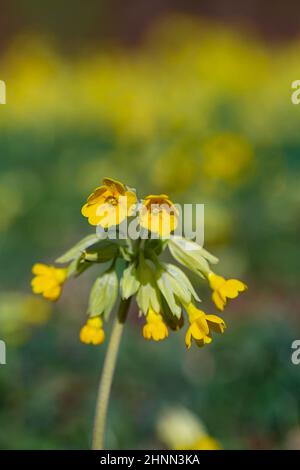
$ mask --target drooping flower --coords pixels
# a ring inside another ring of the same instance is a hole
[[[144,338],[148,340],[152,339],[156,341],[162,340],[168,337],[168,330],[166,325],[163,320],[162,316],[150,308],[146,318],[146,323],[143,328],[143,334]]]
[[[67,269],[63,268],[57,268],[53,266],[49,266],[41,263],[37,263],[33,266],[32,271],[35,276],[32,281],[31,284],[33,292],[37,294],[41,294],[48,300],[55,301],[61,296],[62,286],[65,281],[67,277]]]
[[[81,342],[88,344],[92,344],[96,345],[104,343],[105,335],[103,328],[103,323],[102,319],[98,316],[97,317],[93,317],[88,319],[85,325],[81,328],[80,333],[80,338]]]
[[[228,299],[232,299],[236,298],[239,294],[247,289],[247,285],[240,281],[235,279],[231,279],[227,280],[223,277],[216,274],[211,271],[208,276],[209,283],[212,290],[213,290],[212,299],[219,310],[223,311]]]
[[[207,344],[211,343],[212,339],[211,334],[211,330],[219,333],[223,333],[226,327],[225,322],[219,317],[215,315],[207,314],[201,310],[197,309],[191,302],[186,308],[189,317],[190,325],[187,331],[185,341],[187,348],[189,349],[191,345],[193,340],[201,347]]]
[[[87,217],[90,224],[94,226],[100,225],[104,228],[108,228],[112,226],[118,225],[127,217],[133,214],[137,202],[137,198],[135,192],[129,189],[119,181],[108,178],[104,178],[103,185],[95,189],[95,191],[88,197],[87,202],[82,208],[81,213],[82,211],[83,216]]]
[[[161,195],[149,195],[144,200],[140,212],[140,225],[144,228],[150,231],[158,234],[163,237],[167,236],[176,228],[178,220],[178,211],[177,209],[167,195],[163,194]]]

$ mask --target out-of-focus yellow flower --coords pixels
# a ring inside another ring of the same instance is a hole
[[[191,443],[190,445],[186,446],[179,446],[174,449],[176,450],[221,450],[220,444],[212,437],[208,435],[203,435],[198,439]]]
[[[102,319],[99,317],[94,317],[88,319],[86,324],[81,328],[80,333],[80,338],[81,342],[88,344],[92,344],[96,345],[104,343],[105,335],[103,328],[102,329],[103,324]]]
[[[246,173],[249,168],[250,164],[253,159],[253,152],[249,143],[242,136],[231,134],[219,134],[206,141],[202,147],[203,160],[201,164],[201,170],[205,176],[218,180],[226,181],[231,183],[239,181]]]
[[[41,325],[47,322],[50,316],[51,308],[48,303],[41,299],[32,295],[28,295],[28,296],[24,298],[23,305],[23,311],[24,309],[23,317],[26,322],[31,325]]]
[[[224,320],[219,317],[215,315],[208,314],[198,309],[191,303],[186,308],[189,317],[190,325],[187,331],[185,341],[187,348],[189,349],[194,339],[198,346],[201,347],[212,342],[211,334],[211,330],[219,333],[223,333],[226,327]]]
[[[198,172],[199,168],[197,160],[194,156],[195,143],[189,144],[189,142],[180,144],[176,141],[176,145],[172,146],[169,150],[156,160],[152,164],[151,182],[158,190],[163,187],[165,191],[175,193],[182,193],[185,191],[189,190],[197,178],[199,182]],[[175,161],[180,161],[180,171],[178,165],[174,165]]]
[[[177,407],[168,408],[160,412],[157,424],[157,429],[158,435],[161,441],[164,442],[168,449],[177,450],[220,450],[221,446],[219,442],[211,436],[209,434],[203,422],[192,412],[185,408],[176,406]]]
[[[143,326],[143,334],[144,338],[148,340],[152,339],[156,341],[162,340],[168,337],[168,330],[166,325],[163,320],[162,316],[150,308],[146,318],[147,323]]]
[[[233,279],[226,280],[225,278],[214,273],[210,272],[208,276],[209,283],[212,290],[213,290],[212,299],[219,310],[223,311],[228,299],[232,299],[236,298],[239,294],[247,289],[247,285],[239,280]]]
[[[163,237],[167,236],[176,228],[178,220],[178,212],[172,201],[171,201],[167,195],[163,194],[161,195],[150,195],[145,198],[142,205],[140,213],[140,225],[144,228],[150,231],[158,234]]]
[[[127,189],[125,185],[118,181],[108,178],[104,178],[103,185],[95,189],[95,191],[88,197],[87,202],[82,208],[82,214],[87,217],[90,224],[95,226],[100,224],[102,227],[107,228],[115,225],[119,225],[126,217],[133,214],[137,200],[135,192]]]
[[[34,330],[33,326],[39,326],[47,322],[51,313],[51,308],[45,300],[32,295],[23,294],[22,292],[15,292],[3,291],[0,296],[0,330],[7,343],[13,346],[19,346],[25,343],[31,336]]]
[[[62,290],[62,286],[66,279],[67,275],[67,270],[63,268],[58,268],[39,263],[38,263],[33,266],[32,271],[35,276],[31,283],[33,292],[37,294],[41,294],[48,300],[54,301],[59,298]]]

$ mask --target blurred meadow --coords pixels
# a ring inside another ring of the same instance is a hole
[[[123,341],[113,388],[109,417],[108,447],[118,449],[167,448],[156,428],[165,407],[186,408],[205,423],[209,433],[226,449],[300,448],[300,367],[291,363],[291,342],[300,337],[299,299],[300,251],[299,239],[300,223],[299,155],[300,149],[300,108],[291,104],[291,82],[299,78],[300,36],[268,41],[250,29],[208,17],[170,12],[151,22],[139,43],[133,46],[111,38],[89,40],[88,45],[69,52],[53,36],[34,29],[7,36],[0,53],[0,77],[7,85],[7,104],[0,107],[0,338],[7,343],[7,365],[0,367],[0,449],[89,449],[96,391],[106,346],[94,347],[81,344],[78,335],[85,318],[89,288],[96,271],[68,284],[59,302],[54,305],[32,295],[30,289],[31,267],[36,261],[51,262],[69,246],[93,230],[79,211],[91,191],[107,176],[123,181],[144,195],[166,193],[177,203],[205,203],[205,246],[221,259],[217,272],[244,280],[249,286],[248,292],[229,306],[223,315],[228,325],[226,333],[204,349],[185,350],[183,332],[160,343],[145,342],[141,334],[141,324],[130,315]],[[205,285],[194,279],[194,285],[202,294]],[[213,304],[209,301],[202,307],[214,313]]]

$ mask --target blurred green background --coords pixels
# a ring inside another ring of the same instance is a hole
[[[218,273],[246,281],[250,290],[229,306],[223,315],[229,328],[207,348],[185,350],[183,333],[170,336],[166,342],[152,344],[141,337],[141,325],[132,311],[125,333],[112,395],[107,441],[109,448],[163,448],[155,429],[164,406],[186,407],[204,422],[209,432],[227,449],[300,448],[300,368],[291,363],[291,342],[300,337],[299,302],[300,247],[299,242],[300,108],[291,104],[291,82],[300,78],[298,24],[294,7],[287,2],[264,17],[268,2],[231,2],[227,10],[222,2],[186,2],[185,8],[178,2],[139,2],[97,1],[64,3],[15,0],[3,3],[1,20],[0,77],[7,84],[7,104],[0,107],[0,243],[1,247],[0,338],[7,343],[7,366],[0,366],[0,448],[5,449],[89,449],[97,385],[106,347],[90,347],[79,343],[78,332],[85,318],[89,290],[96,271],[68,284],[58,304],[50,305],[30,293],[31,267],[35,261],[51,262],[67,248],[92,230],[79,212],[88,194],[108,175],[137,188],[140,195],[168,193],[175,202],[205,203],[205,246],[221,259]],[[209,299],[209,291],[199,282],[201,298]],[[206,311],[213,308],[209,300],[202,305]]]

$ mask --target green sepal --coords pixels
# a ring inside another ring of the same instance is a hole
[[[170,309],[173,315],[179,318],[181,314],[181,307],[175,295],[171,280],[171,277],[166,270],[162,269],[157,274],[156,278],[157,284]]]
[[[92,265],[89,261],[88,263],[81,255],[79,257],[75,259],[68,265],[67,270],[67,276],[68,278],[73,277],[77,277],[81,274]]]
[[[137,303],[142,313],[146,315],[149,309],[152,308],[155,312],[159,313],[161,309],[159,291],[157,287],[152,269],[149,266],[144,259],[141,259],[137,268],[137,278],[140,284],[136,297]]]
[[[108,261],[116,257],[118,253],[119,249],[118,245],[114,242],[109,240],[104,240],[89,248],[84,251],[82,255],[84,259],[90,262],[103,263]]]
[[[118,294],[118,278],[116,273],[114,269],[109,270],[97,278],[91,290],[89,300],[88,313],[91,317],[103,314],[105,320],[108,320],[110,314],[116,301]]]
[[[123,272],[123,273],[120,284],[121,288],[121,294],[123,299],[127,299],[132,296],[135,295],[138,290],[140,286],[140,283],[137,276],[137,272],[136,268],[134,264],[130,264]]]
[[[93,234],[85,237],[70,249],[58,258],[56,260],[57,263],[67,263],[79,257],[85,250],[93,245],[102,241],[101,237],[97,234]]]
[[[170,309],[165,299],[163,297],[162,299],[162,308],[161,312],[164,321],[171,330],[176,331],[177,331],[183,327],[184,323],[184,317],[182,313],[179,317],[175,316]]]
[[[167,264],[163,263],[163,266],[169,275],[171,284],[175,294],[177,296],[181,303],[187,303],[191,302],[193,296],[196,301],[200,301],[200,300],[193,286],[190,281],[186,275],[178,266],[171,264]]]
[[[210,271],[209,261],[212,262],[217,263],[219,260],[212,255],[195,242],[176,236],[174,236],[169,239],[168,244],[169,249],[172,255],[178,262],[204,278]]]
[[[157,239],[151,239],[145,241],[145,247],[144,249],[146,258],[149,254],[150,259],[151,258],[151,254],[153,251],[155,255],[158,256],[163,252],[167,245],[167,240]]]

